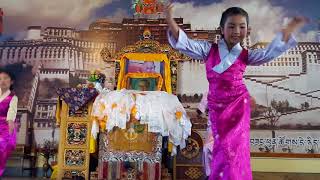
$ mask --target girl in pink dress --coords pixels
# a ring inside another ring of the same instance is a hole
[[[202,59],[205,61],[207,78],[209,82],[208,103],[209,115],[214,141],[211,165],[210,180],[252,180],[252,175],[250,161],[250,96],[246,87],[243,81],[243,75],[247,65],[259,65],[270,61],[296,45],[296,42],[292,36],[292,32],[298,29],[305,23],[305,19],[301,17],[296,17],[280,32],[276,36],[270,44],[264,49],[248,50],[242,47],[241,43],[247,35],[249,27],[249,18],[246,11],[238,7],[233,7],[229,8],[223,12],[220,24],[222,38],[217,44],[189,39],[185,33],[179,27],[172,17],[172,5],[169,5],[166,10],[167,16],[167,21],[169,25],[168,40],[172,47],[189,56],[195,59]]]
[[[14,93],[10,90],[12,90],[13,79],[14,81],[13,75],[6,71],[2,70],[0,70],[0,179],[5,169],[6,162],[11,152],[15,149],[16,141],[15,120],[17,112],[17,106],[18,100]]]

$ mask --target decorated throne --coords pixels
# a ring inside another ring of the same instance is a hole
[[[90,153],[98,151],[98,179],[142,179],[146,180],[161,179],[161,164],[164,146],[172,155],[176,154],[176,147],[181,144],[184,148],[185,141],[191,133],[191,124],[182,105],[176,96],[171,94],[176,92],[177,74],[177,62],[179,58],[184,58],[178,52],[174,51],[167,45],[161,45],[156,41],[150,39],[151,35],[150,31],[146,30],[143,35],[143,39],[135,44],[124,48],[113,59],[107,51],[102,51],[102,55],[107,65],[115,64],[115,73],[116,91],[102,90],[99,94],[95,88],[69,88],[60,90],[59,96],[62,101],[57,116],[60,121],[61,132],[60,136],[58,166],[58,178],[69,177],[76,175],[88,178],[89,174]],[[162,113],[164,117],[157,115],[152,117],[146,113],[148,109],[153,111],[159,109],[165,109]],[[163,143],[163,136],[169,137]],[[119,97],[128,97],[125,101]],[[173,123],[168,126],[168,122]]]
[[[173,177],[167,172],[167,168],[176,171],[172,154],[180,153],[175,151],[176,148],[174,144],[170,143],[170,138],[165,138],[159,133],[149,132],[154,131],[154,127],[147,126],[136,119],[137,108],[132,108],[132,112],[130,112],[130,120],[126,125],[126,129],[116,128],[104,132],[100,131],[98,174],[100,179],[159,179],[162,172],[162,178],[166,178],[170,179]],[[103,50],[101,54],[107,64],[115,64],[115,81],[117,85],[117,90],[125,89],[138,91],[138,95],[134,95],[134,99],[142,95],[147,91],[161,91],[170,94],[176,94],[177,82],[177,68],[179,60],[189,60],[189,58],[172,49],[169,45],[161,44],[153,39],[152,35],[149,29],[145,29],[141,40],[132,45],[126,46],[111,59],[107,50]],[[104,121],[99,121],[100,129],[105,129],[108,119]],[[175,113],[176,119],[185,114],[178,111]],[[147,109],[150,105],[146,104],[141,107]],[[179,101],[175,96],[171,99]],[[185,133],[190,135],[190,129],[187,128],[189,132]],[[112,103],[111,107],[118,107]],[[177,103],[183,108],[181,102]],[[150,103],[154,105],[160,103]],[[161,156],[162,158],[162,168],[161,165]],[[185,138],[181,141],[185,142]]]
[[[155,127],[149,127],[147,122],[143,123],[136,117],[140,108],[149,108],[147,104],[143,105],[138,103],[139,96],[144,96],[148,97],[148,92],[152,91],[172,93],[171,80],[170,63],[166,54],[154,53],[127,53],[122,55],[119,62],[120,68],[118,75],[117,90],[125,89],[134,91],[129,92],[132,96],[136,104],[132,109],[130,113],[130,119],[126,124],[125,129],[115,127],[111,130],[100,133],[99,154],[99,166],[98,164],[99,179],[145,179],[143,180],[161,179],[162,142],[162,134],[154,132],[160,132],[160,129],[149,129]],[[112,107],[117,108],[118,104],[111,104]],[[98,109],[100,105],[96,104],[95,108]],[[108,123],[109,119],[106,119],[104,123]],[[147,117],[144,121],[149,121]]]

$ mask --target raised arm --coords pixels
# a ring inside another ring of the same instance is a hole
[[[279,32],[273,40],[266,48],[253,50],[249,50],[248,64],[251,65],[260,65],[269,62],[274,59],[278,57],[283,53],[297,45],[297,42],[293,37],[292,33],[304,25],[307,21],[305,18],[301,17],[296,17],[287,25],[288,26],[281,31],[283,32]]]
[[[172,38],[177,41],[179,37],[179,27],[178,25],[173,18],[172,13],[173,15],[173,6],[171,3],[166,7],[165,12],[166,16],[166,20],[168,24],[169,30],[172,34]]]
[[[172,16],[172,10],[173,6],[174,5],[170,4],[166,7],[165,11],[166,15],[166,19],[169,27],[167,34],[169,43],[173,48],[178,50],[182,53],[187,55],[195,59],[206,59],[206,58],[209,53],[212,44],[206,41],[202,41],[189,39],[184,31],[180,29],[178,25],[175,21]]]

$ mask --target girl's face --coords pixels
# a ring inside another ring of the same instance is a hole
[[[0,73],[0,89],[6,89],[4,90],[10,89],[10,87],[13,83],[9,75],[5,73]]]
[[[242,15],[232,15],[234,16],[230,16],[227,18],[223,28],[221,30],[225,40],[229,48],[231,48],[238,43],[243,41],[243,40],[246,36],[248,32],[246,17]]]

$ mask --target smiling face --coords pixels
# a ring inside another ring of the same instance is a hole
[[[242,42],[246,36],[248,32],[248,27],[246,17],[242,15],[233,15],[228,17],[227,17],[226,21],[224,25],[221,29],[221,33],[222,33],[227,44],[230,49],[235,45],[238,43]]]

